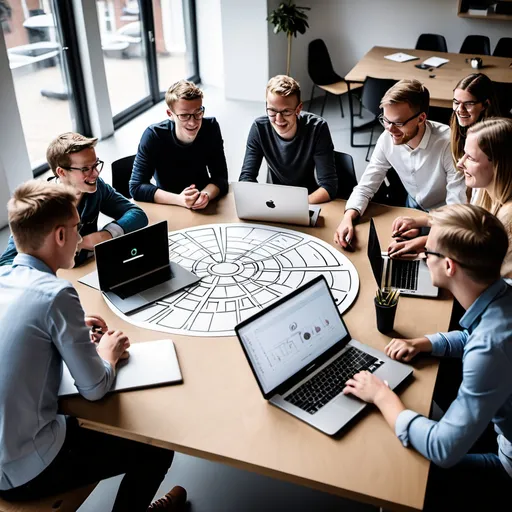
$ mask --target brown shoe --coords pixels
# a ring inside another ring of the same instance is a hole
[[[166,495],[159,499],[155,501],[148,507],[147,512],[165,511],[170,512],[174,512],[180,510],[187,500],[187,491],[183,487],[179,486],[174,486]]]

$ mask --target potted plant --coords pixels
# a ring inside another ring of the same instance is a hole
[[[267,18],[267,19],[274,27],[274,33],[277,34],[280,32],[286,33],[288,42],[287,61],[286,75],[290,76],[292,36],[297,37],[297,33],[304,34],[309,26],[307,22],[308,17],[304,12],[311,9],[308,7],[301,7],[294,4],[292,0],[288,0],[288,3],[281,3],[278,8],[271,12]]]

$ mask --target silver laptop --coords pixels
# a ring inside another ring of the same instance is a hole
[[[333,435],[359,414],[367,404],[355,398],[342,394],[345,382],[359,371],[367,370],[387,381],[393,390],[413,372],[412,368],[389,358],[381,352],[352,339],[340,315],[324,276],[319,276],[272,305],[236,326],[235,330],[248,361],[265,399],[326,434]]]
[[[160,299],[199,281],[199,277],[174,262],[170,262],[169,258],[167,221],[163,221],[101,243],[95,246],[95,253],[100,291],[124,314],[132,313],[151,304]]]
[[[377,284],[382,289],[398,289],[402,295],[407,296],[430,297],[437,297],[439,293],[439,288],[433,285],[428,267],[424,259],[407,260],[393,259],[388,256],[386,252],[382,253],[377,233],[373,219],[371,219],[367,252]]]
[[[247,182],[235,182],[233,186],[237,215],[240,219],[264,221],[269,222],[294,224],[306,226],[315,226],[321,209],[320,205],[308,205],[308,190],[303,187],[286,186],[282,185]]]

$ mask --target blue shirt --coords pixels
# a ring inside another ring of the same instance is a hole
[[[499,457],[508,474],[512,476],[512,288],[501,278],[484,291],[465,313],[460,322],[464,330],[429,335],[433,355],[463,358],[463,379],[456,398],[439,422],[428,419],[410,410],[402,411],[396,420],[395,431],[404,446],[411,445],[425,457],[442,467],[449,467],[457,463],[469,450],[492,420],[498,433]]]
[[[57,277],[45,263],[34,257],[20,253],[15,258],[12,266],[0,268],[0,490],[5,490],[22,485],[36,477],[52,462],[63,445],[66,429],[64,416],[57,414],[59,388],[62,372],[62,360],[66,363],[80,393],[89,400],[98,400],[110,389],[116,373],[109,363],[101,359],[89,337],[89,331],[84,322],[84,314],[77,293],[70,283]]]
[[[82,225],[80,232],[82,237],[98,231],[98,219],[100,212],[115,220],[102,228],[110,233],[114,238],[144,227],[148,224],[148,218],[142,209],[127,199],[98,177],[96,192],[83,194],[77,208]],[[6,249],[0,258],[0,265],[11,265],[18,251],[11,235]],[[92,251],[82,250],[75,256],[75,265],[79,265],[92,255]]]

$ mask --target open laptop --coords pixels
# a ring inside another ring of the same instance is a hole
[[[412,368],[389,358],[381,352],[352,339],[340,315],[324,276],[319,276],[235,327],[235,331],[265,399],[323,432],[332,436],[362,411],[367,404],[353,397],[343,395],[342,391],[347,380],[360,371],[368,370],[387,381],[393,390],[412,373]]]
[[[382,289],[387,289],[391,288],[400,290],[400,293],[405,296],[437,297],[439,292],[439,288],[433,285],[428,267],[424,259],[408,260],[393,259],[388,256],[386,252],[382,253],[377,233],[373,219],[370,219],[370,224],[368,244],[368,255],[377,284]]]
[[[282,185],[247,182],[235,182],[233,186],[237,216],[241,219],[294,224],[306,226],[315,226],[321,209],[320,205],[308,205],[308,190],[303,187],[286,186]]]
[[[145,307],[162,298],[199,281],[199,277],[169,260],[167,221],[163,221],[101,243],[95,246],[95,253],[100,291],[123,313],[128,314]]]

